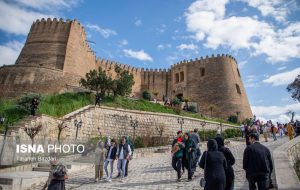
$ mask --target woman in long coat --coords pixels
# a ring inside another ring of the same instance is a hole
[[[223,154],[224,153],[219,152],[217,143],[214,139],[210,139],[207,144],[207,151],[204,152],[202,156],[200,161],[199,166],[205,170],[204,172],[205,176],[206,183],[204,189],[205,190],[223,190],[225,189],[226,181],[225,170],[227,169],[227,165],[226,160]],[[206,161],[206,165],[205,167],[205,163]]]
[[[227,162],[227,166],[228,166],[226,170],[225,169],[226,179],[226,185],[225,190],[233,190],[234,184],[234,171],[232,167],[235,163],[235,159],[232,153],[229,148],[225,147],[224,146],[224,138],[220,137],[216,137],[215,139],[218,145],[218,150],[223,153]]]
[[[183,161],[184,166],[188,171],[188,181],[191,181],[192,179],[192,177],[196,168],[195,169],[196,164],[194,164],[196,160],[196,146],[194,141],[190,138],[190,134],[189,133],[185,133],[184,138],[184,142],[185,146],[184,150]]]

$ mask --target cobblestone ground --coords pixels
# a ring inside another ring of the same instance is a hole
[[[129,176],[122,182],[118,179],[114,179],[109,183],[105,181],[94,182],[93,178],[94,176],[94,168],[88,169],[70,176],[70,179],[66,183],[66,188],[69,190],[85,190],[108,189],[112,189],[116,190],[121,189],[132,189],[147,190],[162,189],[166,190],[171,189],[187,189],[191,190],[196,189],[201,189],[199,185],[200,178],[203,176],[203,169],[198,168],[191,183],[187,181],[187,172],[184,173],[181,183],[176,181],[176,174],[171,165],[171,157],[170,153],[156,153],[151,156],[136,159],[131,161],[129,167]],[[235,189],[240,190],[248,189],[248,184],[245,178],[245,173],[242,167],[242,159],[245,146],[245,142],[239,142],[231,141],[229,147],[233,153],[236,159],[236,163],[234,167],[236,179],[235,180]],[[262,142],[272,150],[288,140],[285,138],[277,141],[270,140],[268,143]],[[34,189],[41,189],[39,186]],[[202,152],[204,148],[204,145],[202,145]],[[116,176],[116,168],[115,170],[114,176]]]

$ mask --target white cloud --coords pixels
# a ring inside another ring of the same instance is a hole
[[[198,48],[198,46],[193,44],[181,44],[177,46],[176,47],[176,48],[182,51],[183,50],[197,50]]]
[[[172,46],[171,44],[160,44],[157,46],[157,50],[161,50],[169,48],[173,47]]]
[[[168,27],[164,24],[161,24],[159,28],[157,28],[157,31],[160,33],[164,33],[167,28]]]
[[[124,46],[128,44],[128,41],[126,40],[121,40],[120,43],[121,46]]]
[[[274,17],[277,21],[282,22],[286,21],[286,18],[289,13],[289,5],[293,4],[293,1],[279,0],[240,0],[246,3],[250,6],[256,8],[260,11],[263,16],[269,16]]]
[[[239,68],[242,69],[243,69],[246,64],[247,64],[247,61],[245,60],[241,61],[238,63]]]
[[[271,76],[263,81],[264,83],[268,83],[273,85],[272,86],[286,85],[292,82],[293,82],[296,77],[296,76],[300,75],[300,67],[293,70],[281,73],[276,74]]]
[[[14,64],[24,44],[18,41],[12,41],[0,46],[0,58],[1,56],[0,62],[0,66],[7,65],[9,65]]]
[[[216,49],[223,46],[232,50],[245,49],[252,51],[252,55],[259,55],[263,54],[267,55],[267,61],[274,63],[287,61],[291,58],[300,58],[300,22],[291,23],[284,28],[278,28],[268,23],[261,21],[256,18],[247,16],[243,17],[225,15],[226,11],[225,7],[229,0],[198,0],[190,5],[185,14],[187,29],[188,31],[193,33],[196,40],[200,41],[204,41],[204,46],[208,48]]]
[[[27,35],[29,31],[31,25],[35,20],[43,18],[47,19],[48,18],[60,17],[62,9],[70,9],[78,4],[82,0],[22,0],[12,0],[10,1],[0,1],[0,30],[8,33],[12,33],[18,35]]]
[[[15,5],[9,4],[5,2],[1,1],[0,2],[0,29],[3,31],[19,35],[27,35],[31,26],[32,23],[37,19],[52,17],[54,17],[54,16],[33,11],[30,11]]]
[[[284,66],[277,68],[278,71],[282,71],[282,70],[286,69],[286,66]]]
[[[271,119],[273,121],[283,123],[289,122],[291,120],[291,116],[288,116],[286,113],[291,110],[295,112],[296,114],[295,120],[296,119],[300,119],[300,116],[296,113],[300,113],[300,104],[298,103],[294,103],[296,104],[292,104],[283,106],[251,106],[251,108],[254,114],[259,118],[264,118],[264,120],[269,120]]]
[[[137,59],[143,61],[148,61],[152,62],[153,60],[153,58],[148,54],[143,51],[145,50],[136,51],[130,50],[132,49],[124,49],[123,51],[125,56]]]
[[[134,22],[135,26],[137,26],[138,27],[142,25],[142,20],[138,19]]]
[[[48,10],[49,11],[53,11],[58,9],[71,8],[74,6],[75,6],[82,0],[11,0],[16,4],[18,4],[22,6],[31,8],[36,9],[42,11]]]
[[[105,38],[109,38],[111,36],[117,35],[117,32],[113,30],[107,28],[103,28],[96,24],[87,24],[86,27],[87,28],[95,31],[99,33]]]

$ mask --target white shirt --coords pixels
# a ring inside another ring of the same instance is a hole
[[[118,147],[118,151],[116,152],[120,153],[117,155],[119,155],[119,159],[125,159],[127,158],[124,158],[123,147],[123,145],[120,151],[119,149],[119,145]],[[128,155],[131,155],[132,153],[130,146],[128,144]]]

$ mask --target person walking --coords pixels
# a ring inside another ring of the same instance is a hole
[[[194,131],[190,136],[190,138],[194,141],[196,148],[196,159],[194,168],[195,167],[196,169],[196,166],[199,161],[201,155],[200,144],[200,138],[198,133],[198,129],[195,128]]]
[[[223,153],[227,163],[227,169],[225,171],[226,179],[226,183],[225,190],[233,190],[234,186],[234,171],[232,166],[235,164],[235,159],[232,153],[229,148],[224,147],[224,138],[222,137],[216,137],[215,139],[218,145],[218,151],[222,152]]]
[[[97,145],[97,148],[95,150],[95,180],[96,182],[102,179],[103,177],[103,168],[106,152],[107,152],[104,146],[104,142],[100,141],[99,141]]]
[[[194,142],[191,138],[189,133],[185,133],[184,136],[184,141],[185,147],[183,157],[183,162],[185,167],[188,171],[188,181],[191,181],[195,170],[196,168],[196,163],[195,165],[196,159],[196,146]]]
[[[206,183],[205,184],[204,190],[224,190],[226,185],[226,178],[225,171],[227,168],[227,163],[223,153],[218,151],[218,147],[217,143],[215,139],[209,139],[207,143],[207,151],[204,152],[199,163],[199,167],[203,169],[204,169],[204,174]]]
[[[66,167],[58,160],[58,155],[55,153],[53,153],[51,157],[56,159],[52,160],[54,161],[50,161],[50,166],[51,164],[49,177],[48,181],[49,183],[48,187],[48,190],[65,190],[65,180],[68,179]],[[45,189],[45,186],[42,188]]]
[[[273,123],[271,127],[271,131],[274,141],[278,140],[277,139],[276,134],[277,133],[277,129],[274,125]]]
[[[124,179],[125,175],[125,173],[126,163],[129,158],[130,155],[132,154],[130,146],[126,143],[126,138],[124,135],[121,140],[121,144],[119,144],[117,148],[117,152],[118,164],[117,164],[119,175],[120,173],[120,177],[122,177],[121,182]]]
[[[105,179],[109,182],[111,182],[113,171],[114,160],[116,160],[116,156],[117,148],[116,140],[114,139],[113,138],[107,147],[107,150],[106,159],[104,163],[104,167],[106,174],[107,178]],[[108,171],[108,165],[110,165],[110,174]]]
[[[268,143],[268,129],[267,125],[264,125],[263,128],[263,135],[266,143],[267,141]]]
[[[250,138],[251,145],[246,147],[243,157],[243,168],[246,172],[246,177],[249,183],[249,190],[254,190],[256,189],[256,185],[257,183],[258,190],[265,190],[269,189],[270,174],[272,173],[273,167],[272,161],[271,154],[269,149],[263,145],[259,143],[259,136],[256,134],[250,134],[249,138]]]
[[[129,161],[132,160],[133,156],[134,149],[134,145],[130,138],[127,136],[126,139],[126,143],[130,146],[131,152],[131,154],[130,154],[126,163],[125,172],[125,177],[129,176],[128,175],[128,171]]]
[[[182,163],[183,153],[185,145],[183,141],[182,134],[181,130],[180,132],[179,130],[177,133],[177,138],[175,138],[172,144],[172,152],[171,150],[172,156],[172,165],[173,169],[177,172],[177,181],[180,182],[182,174],[181,170],[182,168]]]
[[[294,137],[294,129],[291,122],[289,122],[286,129],[290,140],[292,140]]]

